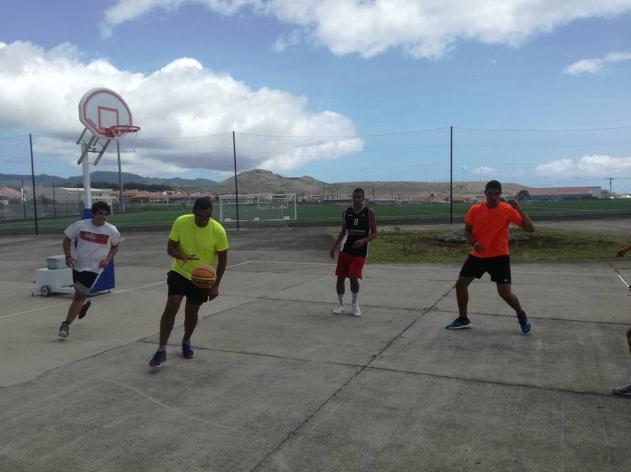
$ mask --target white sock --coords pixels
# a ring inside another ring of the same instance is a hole
[[[340,306],[343,306],[343,302],[344,294],[338,294],[338,302]]]
[[[358,292],[352,292],[352,304],[353,306],[357,306],[358,304]]]

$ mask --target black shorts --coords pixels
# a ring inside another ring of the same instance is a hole
[[[185,296],[188,302],[194,305],[201,305],[208,300],[208,289],[202,289],[197,287],[189,280],[180,274],[172,270],[167,273],[168,294],[169,296],[176,295],[181,295]]]
[[[486,258],[481,258],[469,255],[460,272],[460,276],[466,278],[470,277],[481,278],[484,273],[488,272],[493,282],[504,284],[511,284],[510,256],[509,255]]]
[[[91,289],[95,283],[98,278],[99,274],[94,272],[88,271],[82,271],[80,272],[73,269],[72,273],[74,286],[76,290],[87,295],[89,294]]]

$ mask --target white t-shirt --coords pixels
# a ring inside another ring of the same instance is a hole
[[[78,271],[88,271],[98,273],[102,270],[99,267],[99,262],[106,258],[111,246],[117,246],[120,242],[121,237],[116,227],[107,222],[101,226],[97,226],[93,224],[91,219],[83,219],[72,224],[63,232],[68,238],[76,242],[75,250],[76,252],[76,263],[74,269]]]

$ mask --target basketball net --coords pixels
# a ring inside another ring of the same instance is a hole
[[[115,140],[119,142],[119,146],[121,153],[136,153],[136,140],[139,134],[140,128],[141,127],[129,125],[121,125],[117,126],[113,126],[108,129],[108,134]]]

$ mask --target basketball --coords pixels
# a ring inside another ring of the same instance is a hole
[[[191,280],[194,285],[199,288],[206,289],[213,285],[216,279],[216,273],[214,268],[210,266],[205,265],[201,265],[194,268],[191,273],[192,277]]]

